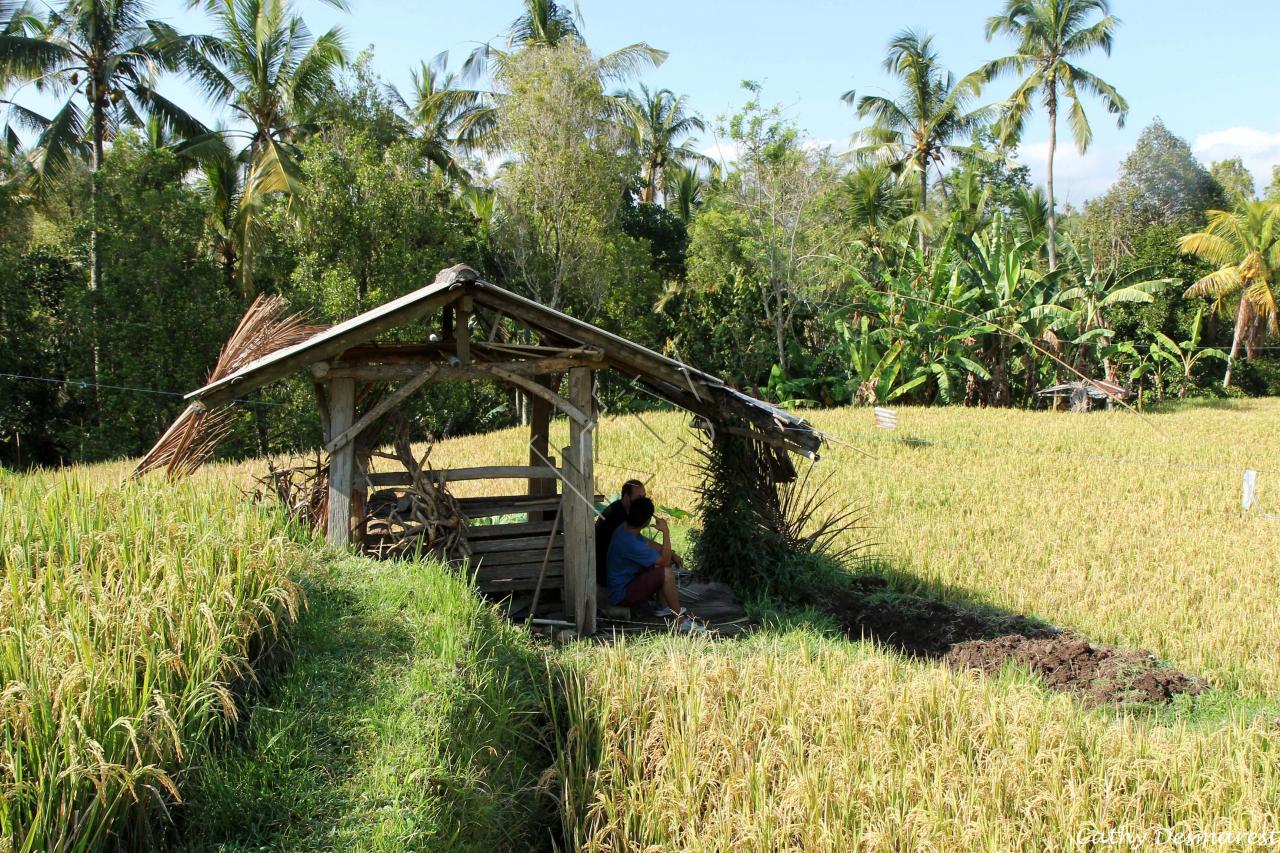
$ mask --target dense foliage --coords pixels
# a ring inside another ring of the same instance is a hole
[[[866,124],[846,156],[816,144],[749,82],[741,109],[713,123],[736,155],[719,165],[700,152],[698,134],[711,125],[669,89],[618,91],[666,55],[641,42],[600,57],[586,45],[580,19],[565,4],[529,1],[502,46],[483,46],[456,72],[445,53],[421,64],[405,94],[382,83],[367,52],[351,63],[338,30],[313,37],[288,0],[204,3],[210,35],[188,35],[148,19],[142,0],[63,1],[44,13],[19,4],[0,5],[0,82],[6,97],[40,75],[64,84],[67,100],[48,118],[6,98],[4,134],[9,156],[0,169],[0,464],[22,466],[114,457],[142,452],[204,377],[228,331],[256,292],[280,292],[319,322],[334,322],[419,287],[443,267],[464,261],[503,284],[791,405],[900,402],[1036,407],[1046,386],[1089,378],[1117,383],[1138,403],[1169,396],[1274,392],[1280,381],[1265,342],[1277,327],[1274,290],[1280,254],[1271,232],[1280,179],[1259,190],[1238,159],[1205,166],[1159,119],[1143,132],[1112,188],[1080,210],[1056,210],[1053,193],[1033,186],[1012,147],[1042,100],[1054,134],[1058,104],[1080,149],[1092,140],[1081,97],[1092,95],[1121,120],[1129,107],[1117,90],[1076,62],[1113,46],[1117,23],[1103,0],[1045,0],[1010,5],[987,22],[988,35],[1012,38],[1015,52],[964,76],[950,73],[928,33],[900,32],[890,43],[884,69],[902,84],[894,97],[844,95]],[[228,455],[306,447],[318,438],[311,391],[301,379],[258,392],[223,448]],[[432,390],[415,398],[411,414],[419,433],[449,434],[502,426],[521,416],[519,395],[494,387]],[[154,88],[161,68],[185,73],[228,110],[231,126],[209,131]],[[83,69],[119,51],[147,61],[118,66],[102,98],[86,87]],[[619,381],[601,389],[612,412],[654,403]],[[1017,76],[1013,98],[1001,102],[987,92],[1006,73]],[[114,9],[110,28],[93,23]]]

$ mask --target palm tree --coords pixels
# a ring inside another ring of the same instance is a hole
[[[908,238],[914,229],[926,231],[931,225],[926,215],[917,211],[915,203],[907,189],[895,179],[888,167],[883,164],[868,163],[843,176],[841,183],[841,198],[845,212],[853,228],[855,242],[864,248],[883,266],[891,266],[890,250],[898,246],[900,239]]]
[[[553,47],[564,39],[586,44],[580,28],[582,23],[580,12],[571,12],[564,6],[552,0],[524,0],[524,12],[513,22],[508,35],[508,47],[514,49],[536,46]],[[602,76],[611,79],[626,79],[643,69],[661,65],[669,54],[642,42],[637,42],[612,52],[600,58],[599,63]]]
[[[1033,98],[1039,93],[1049,118],[1048,168],[1047,172],[1049,268],[1056,268],[1056,216],[1054,190],[1054,170],[1059,105],[1065,100],[1070,103],[1069,124],[1079,152],[1084,153],[1092,141],[1092,130],[1081,101],[1082,92],[1099,97],[1122,128],[1129,105],[1112,85],[1071,62],[1097,48],[1110,55],[1117,21],[1109,12],[1109,0],[1007,0],[1003,13],[988,19],[986,30],[988,40],[998,33],[1007,33],[1019,41],[1015,53],[987,63],[978,73],[987,82],[1007,72],[1025,75],[1005,104],[999,132],[1003,144],[1008,144],[1021,135],[1033,107]],[[1090,17],[1096,13],[1102,17],[1090,24]]]
[[[1242,343],[1251,359],[1255,345],[1268,334],[1280,334],[1276,289],[1280,281],[1280,205],[1255,200],[1232,212],[1210,210],[1205,230],[1180,237],[1177,246],[1182,252],[1202,259],[1218,267],[1188,288],[1186,296],[1210,296],[1219,310],[1230,296],[1240,293],[1232,344],[1223,383],[1224,389],[1230,386],[1233,366]]]
[[[156,117],[168,131],[183,137],[202,135],[207,129],[177,105],[160,95],[153,86],[159,69],[168,64],[152,22],[145,19],[147,8],[144,0],[66,0],[40,19],[24,7],[13,7],[4,33],[2,62],[7,74],[65,98],[51,118],[46,119],[19,107],[21,121],[40,131],[28,155],[28,165],[37,178],[59,172],[87,155],[90,168],[90,289],[99,289],[102,266],[97,252],[97,177],[108,141],[121,126],[144,126],[147,115]]]
[[[897,100],[872,94],[858,99],[854,91],[844,92],[843,101],[856,105],[858,117],[872,119],[873,125],[860,134],[862,145],[856,151],[861,157],[888,164],[897,174],[915,173],[919,181],[918,212],[926,211],[930,168],[939,169],[946,156],[967,153],[983,159],[990,155],[976,147],[952,144],[957,138],[967,138],[988,112],[985,108],[967,112],[966,107],[976,94],[976,79],[966,78],[957,84],[953,75],[940,66],[939,57],[932,45],[933,37],[908,30],[900,33],[891,40],[883,67],[902,81],[903,91]]]
[[[710,166],[712,160],[689,146],[690,138],[695,131],[705,131],[705,123],[701,117],[687,112],[687,96],[677,96],[670,90],[665,88],[652,92],[642,83],[637,94],[629,94],[627,98],[632,120],[632,128],[636,146],[641,156],[644,186],[640,200],[649,203],[655,202],[659,190],[666,196],[669,178],[674,178],[674,167],[686,167],[691,164]]]
[[[667,208],[672,211],[686,224],[691,221],[695,212],[702,205],[704,192],[707,186],[707,179],[694,167],[676,165],[664,176],[664,201]]]
[[[523,11],[510,27],[506,41],[507,50],[503,50],[486,43],[475,49],[464,66],[463,77],[479,76],[487,71],[491,63],[500,67],[507,59],[512,51],[537,47],[553,47],[565,41],[574,41],[585,46],[585,40],[581,31],[582,20],[580,14],[553,0],[523,0]],[[659,66],[664,62],[668,54],[643,42],[637,42],[600,57],[597,61],[600,77],[604,80],[623,81],[634,76],[640,70]],[[616,98],[620,118],[625,114],[625,100]]]
[[[342,31],[336,27],[315,38],[287,0],[203,0],[203,8],[214,19],[214,35],[181,35],[162,25],[155,27],[162,34],[164,51],[182,64],[210,100],[227,105],[235,119],[235,127],[207,134],[195,143],[217,158],[226,139],[240,139],[245,143],[235,158],[245,172],[237,216],[240,284],[247,293],[252,291],[252,252],[256,217],[266,199],[273,194],[285,194],[291,206],[299,202],[304,185],[295,144],[315,129],[315,113],[323,98],[333,90],[335,73],[347,62]],[[345,0],[326,0],[331,6],[346,10]]]
[[[40,76],[48,47],[37,39],[30,38],[31,34],[39,30],[41,21],[26,3],[0,0],[0,108],[4,109],[6,116],[0,132],[6,154],[13,155],[22,147],[18,128],[32,129],[38,134],[47,126],[48,120],[32,110],[14,101],[8,91],[11,85],[27,78]]]
[[[459,153],[474,150],[482,145],[490,128],[484,119],[490,99],[489,93],[460,86],[460,75],[447,71],[448,52],[441,52],[429,62],[423,62],[418,70],[411,72],[412,94],[408,99],[393,86],[387,87],[391,100],[402,113],[422,147],[424,156],[462,186],[470,179],[460,161]]]

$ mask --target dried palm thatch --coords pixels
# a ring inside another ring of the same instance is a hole
[[[395,558],[430,553],[452,560],[460,560],[471,554],[465,537],[467,519],[456,499],[437,478],[429,465],[430,446],[420,460],[414,457],[407,425],[402,423],[394,443],[395,453],[374,452],[373,455],[399,462],[410,475],[410,485],[380,490],[370,498],[366,513],[365,549],[369,554],[382,558]]]
[[[276,350],[305,340],[325,327],[307,325],[304,313],[287,314],[287,301],[280,295],[259,295],[251,305],[222,350],[215,366],[208,376],[208,383],[220,380],[252,362]],[[173,477],[189,475],[209,459],[217,443],[227,435],[233,425],[234,413],[230,404],[208,410],[200,404],[193,403],[185,409],[138,464],[130,476],[136,478],[154,469],[163,468]]]
[[[777,450],[748,438],[718,431],[701,450],[696,464],[703,482],[698,504],[704,527],[694,543],[698,570],[741,591],[784,596],[794,593],[796,584],[795,567],[803,564],[803,555],[817,555],[835,562],[847,562],[870,544],[860,531],[864,528],[863,511],[847,505],[829,485],[830,478],[815,487],[811,482],[813,465],[800,477]]]

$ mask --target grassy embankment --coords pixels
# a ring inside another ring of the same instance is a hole
[[[924,440],[908,444],[872,430],[865,409],[815,413],[818,426],[876,455],[871,460],[837,447],[823,461],[842,495],[867,507],[896,587],[1028,613],[1110,643],[1146,647],[1180,668],[1206,676],[1224,691],[1158,712],[1089,710],[1015,672],[988,680],[835,638],[823,620],[796,615],[744,643],[662,638],[615,647],[582,646],[551,661],[566,672],[557,717],[559,778],[567,782],[566,835],[597,849],[654,845],[662,849],[956,849],[1064,846],[1091,829],[1275,829],[1280,788],[1280,723],[1257,709],[1280,696],[1279,632],[1272,595],[1280,576],[1280,540],[1271,521],[1238,512],[1240,469],[1253,465],[1280,423],[1277,400],[1185,409],[1141,420],[1125,413],[1087,416],[956,410],[903,410],[900,433]],[[312,607],[298,628],[298,662],[273,685],[237,741],[187,780],[186,841],[192,846],[412,849],[484,826],[529,830],[515,842],[546,843],[547,800],[533,790],[544,744],[533,673],[544,672],[532,649],[432,568],[378,569],[353,560],[311,575]],[[695,485],[678,417],[608,420],[599,441],[602,485],[640,474],[664,503],[692,508]],[[511,431],[439,444],[431,460],[438,466],[521,462],[522,437]],[[1263,471],[1263,510],[1276,504]],[[1116,463],[1099,457],[1130,457],[1167,464]]]

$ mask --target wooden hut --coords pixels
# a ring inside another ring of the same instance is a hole
[[[333,544],[346,545],[352,536],[353,497],[360,505],[367,488],[395,484],[404,474],[358,472],[354,439],[427,383],[485,380],[509,384],[529,395],[530,457],[528,466],[495,466],[438,472],[443,480],[509,479],[519,481],[504,497],[462,498],[462,509],[467,518],[528,513],[527,522],[471,527],[468,538],[482,591],[526,590],[541,578],[544,588],[562,587],[566,614],[582,633],[594,633],[596,611],[593,440],[598,411],[594,388],[596,371],[613,369],[696,417],[700,427],[749,437],[780,452],[775,455],[785,468],[788,451],[816,459],[822,436],[800,418],[735,389],[720,379],[480,279],[473,269],[462,264],[442,271],[429,285],[263,357],[187,396],[199,407],[221,407],[259,387],[301,371],[308,371],[317,391],[326,450],[330,453],[327,537]],[[556,456],[548,446],[549,422],[553,408],[569,420],[569,444]],[[501,343],[496,337],[505,317],[527,330],[538,344]],[[358,388],[374,383],[395,385],[382,396],[358,394]],[[397,343],[379,342],[378,337],[399,329]],[[567,396],[557,393],[562,375],[567,374]],[[360,398],[377,401],[357,412]],[[416,330],[414,342],[404,342],[406,330]],[[546,518],[553,512],[561,517],[554,526]]]

